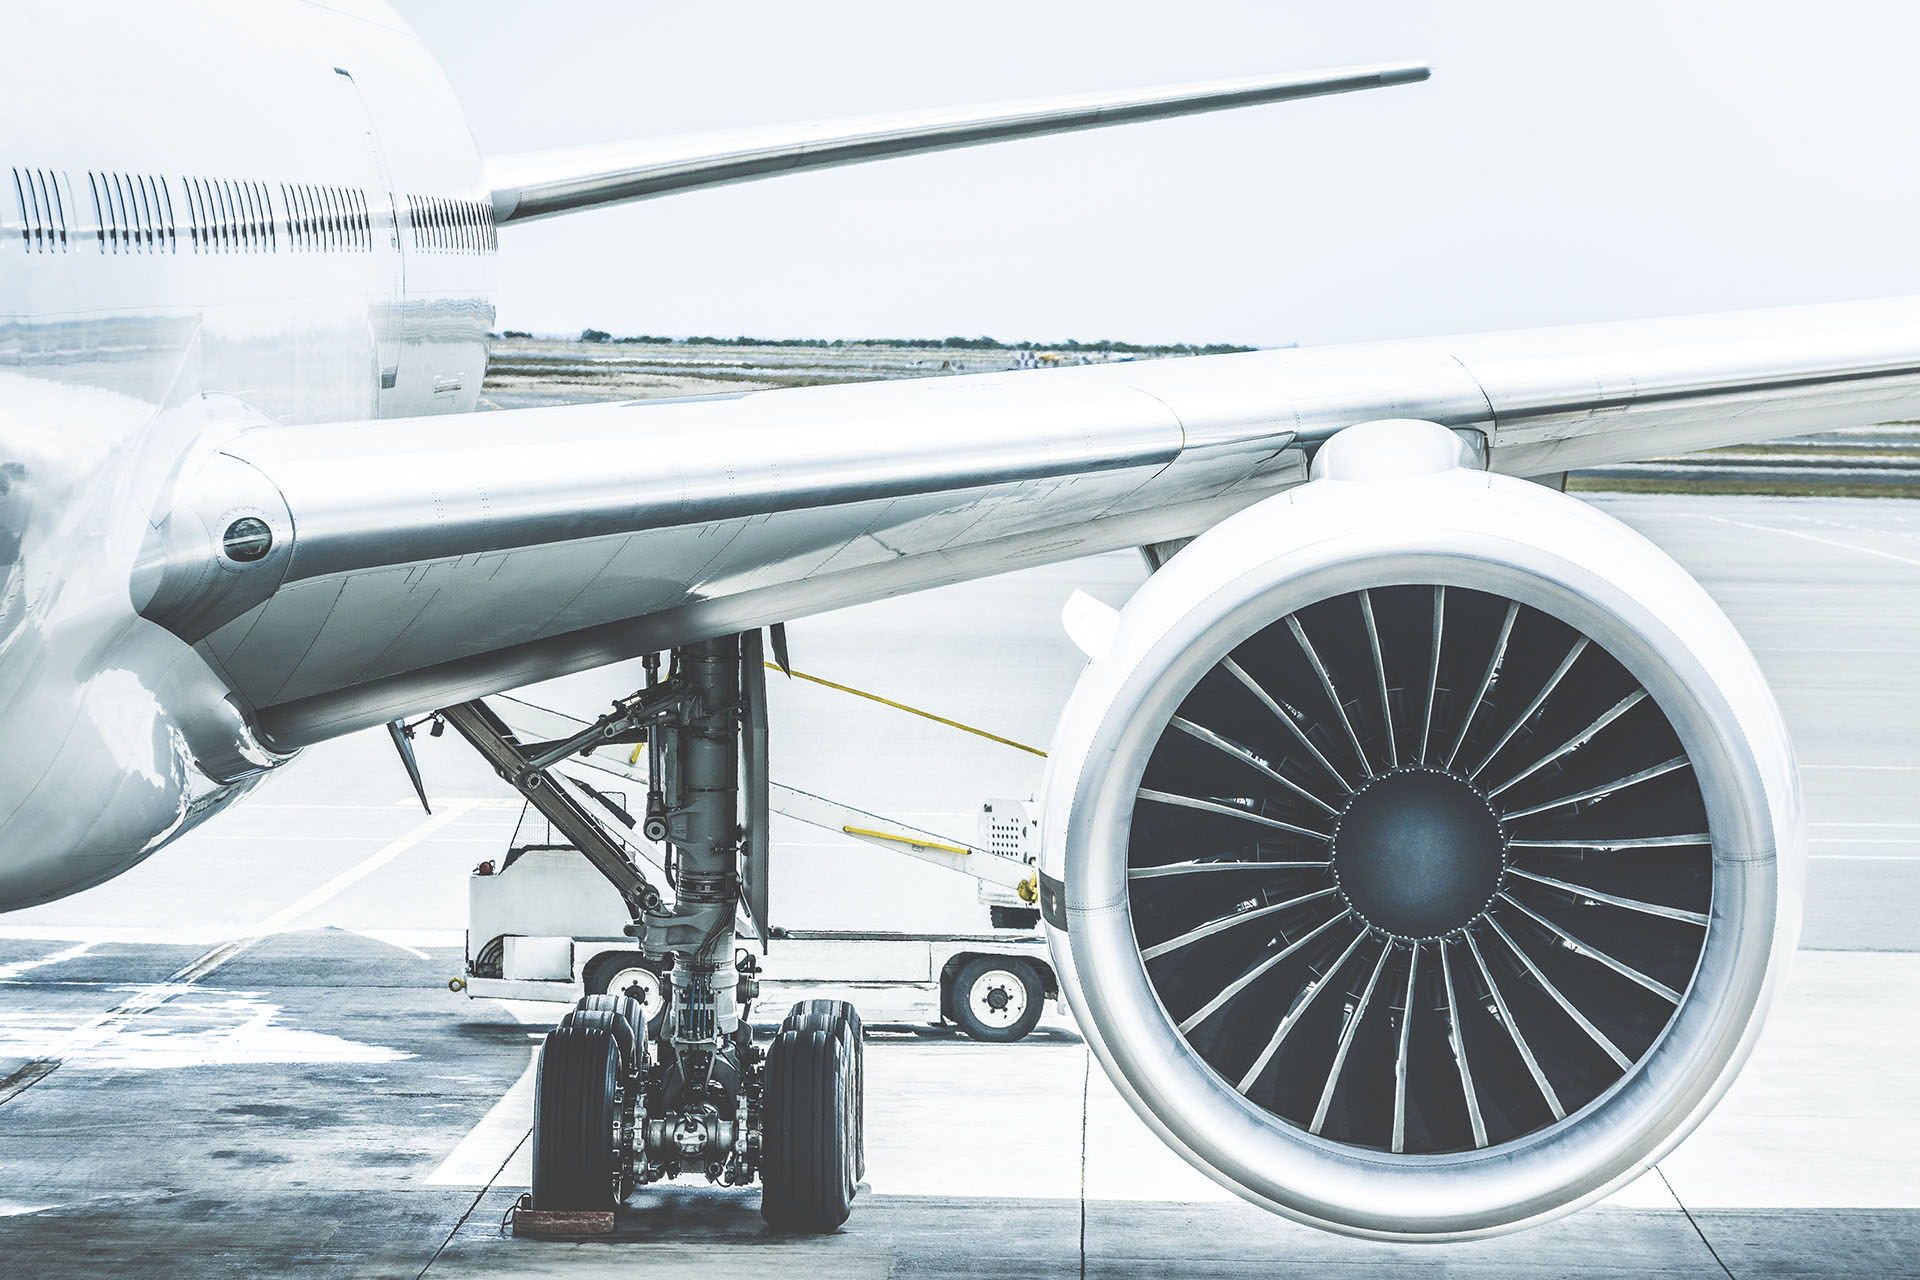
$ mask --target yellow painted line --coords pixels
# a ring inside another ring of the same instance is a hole
[[[863,690],[835,682],[794,669],[789,674],[793,677],[878,703],[1043,758],[1047,756],[1046,751],[934,713]],[[768,662],[765,666],[771,670],[780,670],[776,663]]]
[[[961,855],[969,855],[972,851],[968,848],[935,841],[924,841],[897,834],[851,826],[843,826],[843,832],[850,835],[874,838],[908,845],[915,848],[936,850]]]

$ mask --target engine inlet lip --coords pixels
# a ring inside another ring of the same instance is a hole
[[[1374,773],[1347,797],[1335,819],[1328,841],[1328,867],[1342,903],[1377,936],[1405,945],[1456,940],[1486,917],[1508,882],[1507,869],[1511,858],[1510,835],[1500,813],[1481,787],[1460,772],[1433,765],[1418,763],[1397,766]],[[1341,829],[1360,799],[1380,784],[1393,785],[1392,779],[1409,775],[1434,775],[1457,783],[1473,794],[1485,808],[1497,836],[1499,864],[1486,897],[1461,923],[1449,929],[1419,934],[1396,930],[1377,921],[1355,898],[1355,893],[1342,881],[1339,858]]]
[[[1150,580],[1138,602],[1170,619],[1140,637],[1070,704],[1058,743],[1048,811],[1069,817],[1051,825],[1047,858],[1075,892],[1050,934],[1095,1053],[1135,1110],[1196,1166],[1242,1196],[1295,1220],[1365,1238],[1459,1240],[1491,1236],[1558,1216],[1625,1184],[1689,1133],[1748,1055],[1796,935],[1805,833],[1784,725],[1748,649],[1702,588],[1638,537],[1500,475],[1459,478],[1460,493],[1436,528],[1395,493],[1392,504],[1355,502],[1345,487],[1321,500],[1259,506],[1208,533],[1214,556],[1191,559],[1188,575]],[[1501,595],[1559,618],[1627,667],[1673,725],[1702,785],[1714,850],[1713,923],[1678,1012],[1627,1074],[1562,1122],[1480,1150],[1396,1156],[1359,1151],[1274,1120],[1225,1081],[1185,1039],[1151,983],[1125,903],[1125,851],[1140,778],[1167,722],[1199,677],[1273,619],[1339,593],[1403,584],[1458,586]],[[1484,492],[1552,515],[1524,525],[1483,499]]]

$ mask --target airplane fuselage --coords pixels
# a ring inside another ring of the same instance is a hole
[[[472,411],[486,363],[497,235],[476,149],[452,89],[426,49],[383,5],[201,0],[190,5],[136,6],[91,2],[19,8],[0,57],[12,107],[0,125],[0,576],[0,910],[48,900],[110,878],[240,795],[283,757],[256,742],[212,659],[139,615],[156,575],[155,522],[170,490],[216,459],[219,440],[248,426]]]

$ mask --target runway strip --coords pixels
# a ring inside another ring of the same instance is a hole
[[[196,983],[267,938],[274,936],[356,883],[391,862],[469,812],[481,802],[476,799],[443,800],[442,809],[374,853],[258,923],[239,936],[222,942],[171,975],[166,981],[145,987],[124,1001],[69,1032],[55,1053],[30,1060],[0,1081],[0,1107],[57,1070],[67,1058],[104,1040],[121,1025],[164,1004],[192,988]]]

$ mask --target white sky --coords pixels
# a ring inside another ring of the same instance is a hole
[[[1423,85],[875,164],[668,198],[503,231],[500,326],[542,331],[844,337],[899,335],[1314,343],[1920,292],[1915,212],[1920,198],[1920,93],[1911,59],[1920,42],[1920,5],[1885,3],[1305,3],[1250,0],[944,5],[890,3],[665,5],[653,0],[397,0],[451,75],[483,153],[1363,62],[1428,59],[1436,75]]]

